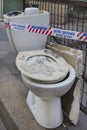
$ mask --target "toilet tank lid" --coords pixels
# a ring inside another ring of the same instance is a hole
[[[38,82],[49,83],[53,83],[62,81],[67,75],[69,71],[69,68],[67,63],[63,57],[62,57],[58,54],[50,50],[46,49],[42,50],[38,50],[34,51],[22,52],[19,53],[16,60],[16,64],[18,68],[21,72],[22,73],[29,78]]]

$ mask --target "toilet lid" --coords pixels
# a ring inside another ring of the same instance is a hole
[[[32,51],[26,52],[20,52],[18,56],[17,55],[17,59],[16,62],[17,66],[22,73],[26,76],[33,80],[36,80],[37,82],[50,83],[58,82],[64,79],[69,71],[68,65],[64,58],[57,54],[47,49],[43,50]]]

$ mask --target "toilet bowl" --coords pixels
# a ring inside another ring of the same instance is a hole
[[[61,125],[63,121],[62,107],[61,104],[61,96],[63,96],[72,86],[74,82],[75,78],[75,71],[72,66],[67,63],[63,57],[52,51],[47,49],[41,49],[43,50],[26,51],[20,52],[17,57],[16,60],[16,64],[21,73],[22,79],[25,84],[29,89],[28,95],[26,101],[28,106],[37,122],[42,126],[46,128],[55,128]]]
[[[45,48],[45,45],[47,40],[47,36],[45,35],[29,32],[20,30],[16,30],[11,28],[10,29],[6,28],[6,30],[10,44],[13,50],[17,52],[23,51],[27,51],[32,50],[41,49]],[[13,11],[8,13],[4,15],[4,20],[5,24],[11,23],[15,24],[24,25],[30,25],[36,27],[34,26],[43,27],[49,27],[49,12],[45,11],[41,11],[37,8],[26,8],[24,12],[17,11]]]
[[[67,63],[63,58],[54,52],[50,50],[46,49],[44,49],[46,44],[47,36],[45,35],[28,32],[20,30],[10,29],[6,28],[7,33],[9,41],[14,51],[19,52],[19,53],[16,59],[16,64],[21,73],[22,79],[25,84],[29,89],[28,95],[26,101],[27,104],[37,122],[42,126],[46,128],[55,128],[62,124],[63,120],[63,117],[61,103],[61,96],[63,95],[70,89],[74,82],[75,78],[75,72],[72,66]],[[4,21],[6,24],[10,23],[14,23],[26,25],[32,25],[42,27],[49,27],[49,13],[46,11],[39,11],[38,9],[34,8],[28,9],[27,7],[24,12],[16,11],[9,12],[9,13],[4,15]],[[41,49],[43,50],[38,50]]]

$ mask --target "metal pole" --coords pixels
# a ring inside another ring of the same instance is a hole
[[[25,8],[25,0],[23,0],[23,12]]]

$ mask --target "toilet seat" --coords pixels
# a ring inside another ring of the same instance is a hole
[[[56,53],[50,50],[46,49],[42,50],[37,50],[33,51],[21,52],[19,53],[16,60],[16,64],[20,71],[26,76],[32,80],[37,81],[35,82],[51,83],[59,82],[63,80],[67,75],[69,71],[69,68],[67,63],[64,58],[59,55]]]

